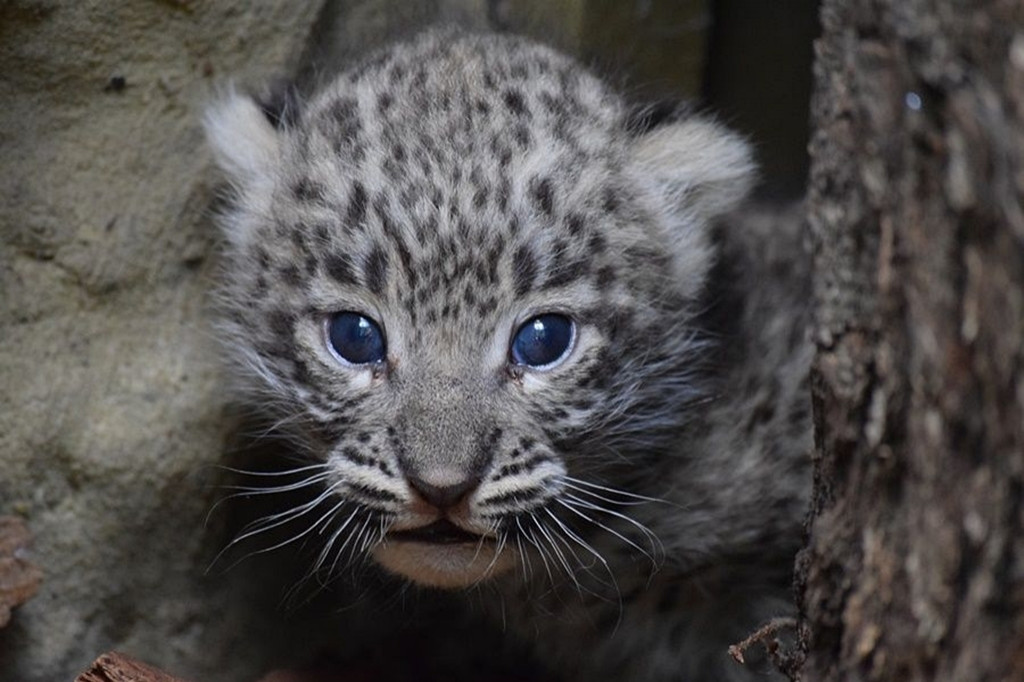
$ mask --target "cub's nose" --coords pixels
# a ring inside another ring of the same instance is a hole
[[[430,482],[418,475],[408,474],[406,479],[410,485],[422,499],[439,510],[444,511],[456,506],[478,487],[481,478],[474,476],[467,477],[450,483],[439,484]]]

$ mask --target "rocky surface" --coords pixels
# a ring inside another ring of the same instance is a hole
[[[205,320],[215,234],[208,219],[212,174],[197,118],[202,107],[228,75],[258,82],[295,68],[320,3],[265,2],[245,11],[246,3],[194,2],[106,3],[46,0],[15,0],[0,7],[0,333],[0,512],[26,517],[35,535],[34,560],[47,575],[38,596],[20,608],[0,637],[0,678],[22,682],[70,680],[100,652],[116,646],[183,674],[221,680],[244,679],[266,654],[244,637],[248,597],[202,574],[222,536],[204,528],[204,518],[221,491],[216,464],[222,460],[233,423],[226,416],[217,349]]]

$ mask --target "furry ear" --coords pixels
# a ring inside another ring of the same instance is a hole
[[[204,117],[204,128],[218,164],[237,188],[243,191],[265,186],[271,181],[280,151],[280,142],[278,134],[260,106],[250,97],[232,92],[207,111]]]
[[[655,189],[664,201],[668,201],[674,210],[686,213],[698,219],[709,220],[736,207],[746,197],[754,183],[756,171],[750,146],[741,136],[707,120],[695,118],[675,122],[657,127],[635,139],[632,152],[632,163],[639,176],[655,184]]]
[[[756,170],[749,144],[740,136],[710,121],[698,118],[692,118],[661,125],[634,138],[630,162],[632,177],[648,199],[674,257],[676,278],[679,288],[688,296],[698,296],[714,257],[708,231],[709,221],[736,207],[745,199],[754,183]]]

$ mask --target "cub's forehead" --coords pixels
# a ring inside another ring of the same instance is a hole
[[[626,193],[619,171],[624,160],[627,139],[623,105],[615,94],[569,59],[545,47],[509,37],[433,33],[384,52],[340,76],[307,104],[293,125],[285,130],[273,220],[287,227],[297,244],[324,261],[315,280],[363,290],[383,301],[400,302],[417,321],[492,314],[502,309],[501,300],[573,285],[595,286],[608,280],[609,271],[599,269],[607,228]]]
[[[337,194],[356,182],[384,193],[408,212],[427,199],[436,205],[456,195],[456,204],[469,203],[465,208],[479,212],[491,200],[503,210],[524,182],[544,183],[546,175],[557,175],[563,184],[584,185],[618,161],[625,133],[623,106],[617,96],[571,60],[547,48],[512,37],[461,35],[441,32],[427,34],[412,43],[397,45],[341,75],[308,103],[287,139],[285,163],[292,188],[300,195]]]
[[[605,150],[606,139],[621,127],[622,108],[619,98],[572,60],[548,48],[515,37],[462,35],[442,32],[425,34],[412,43],[397,45],[341,75],[312,102],[303,121],[310,135],[328,143],[336,152],[348,151],[354,163],[360,161],[376,147],[402,155],[403,148],[422,146],[428,151],[457,160],[475,151],[489,150],[501,156],[508,146],[527,148],[545,145],[548,152],[569,151],[598,154]]]

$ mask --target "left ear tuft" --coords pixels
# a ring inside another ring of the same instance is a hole
[[[204,125],[209,143],[213,150],[218,164],[226,174],[231,182],[244,190],[266,183],[272,175],[280,153],[279,135],[262,109],[252,98],[232,92],[207,111],[204,117]]]

